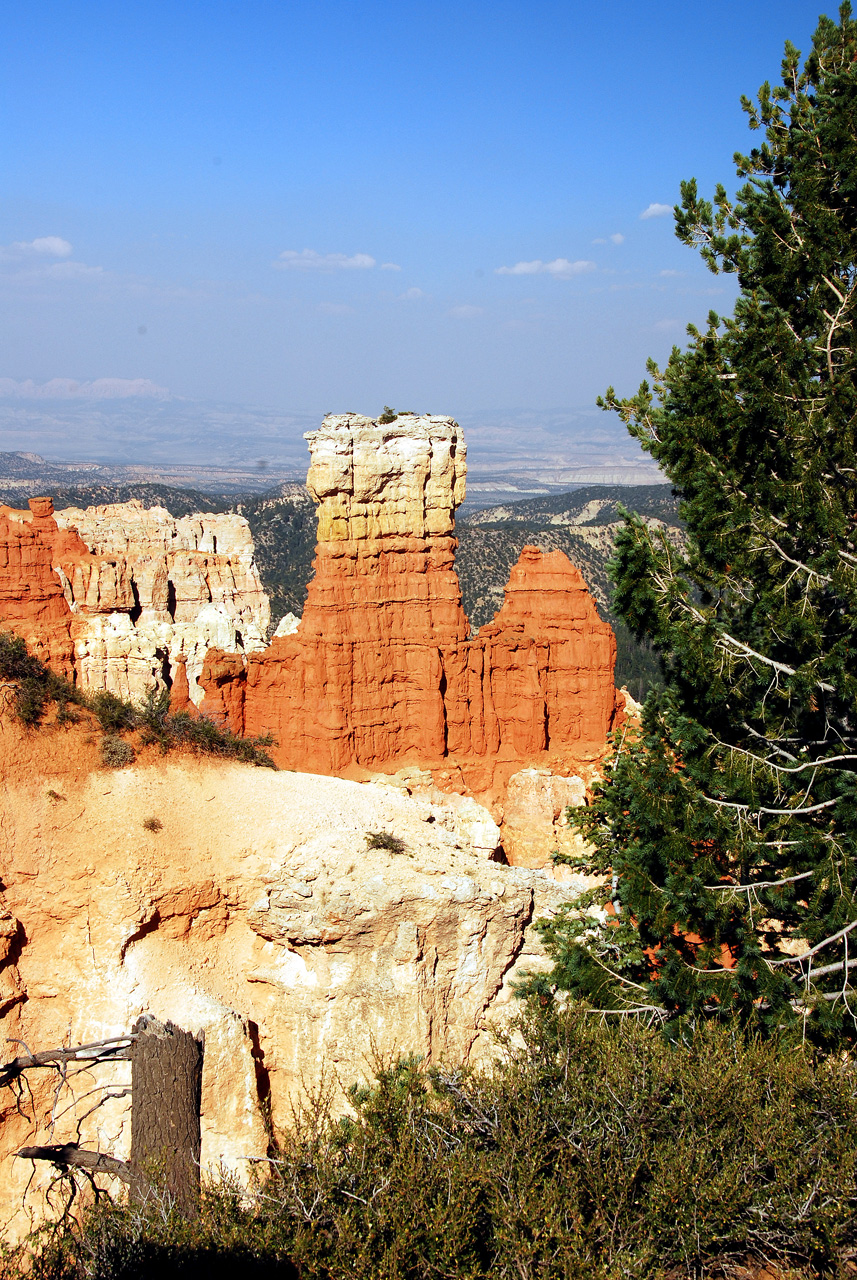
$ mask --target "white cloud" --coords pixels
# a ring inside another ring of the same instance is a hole
[[[46,236],[37,238],[29,242],[17,241],[9,245],[0,246],[0,259],[22,262],[35,256],[41,257],[68,258],[72,252],[72,245],[66,240],[57,236]]]
[[[673,206],[660,203],[651,203],[646,209],[641,212],[639,216],[641,220],[645,220],[665,216],[673,212]]]
[[[54,378],[45,383],[37,384],[31,380],[19,381],[8,378],[0,378],[0,397],[20,399],[93,399],[98,400],[128,398],[139,398],[165,400],[171,398],[169,390],[147,379],[102,378],[81,382],[66,378]]]
[[[391,262],[381,263],[381,270],[401,271],[401,266],[397,264]]]
[[[673,319],[663,319],[653,324],[653,329],[658,332],[669,332],[679,327],[679,322]]]
[[[626,237],[621,233],[612,233],[609,238],[612,243],[616,245],[619,245],[623,243]]]
[[[303,251],[287,250],[282,252],[274,264],[277,268],[327,272],[340,270],[369,269],[376,267],[376,260],[370,255],[359,253],[350,256],[340,253],[319,254],[316,250],[304,249]]]
[[[419,287],[410,287],[398,297],[401,300],[413,300],[420,299],[427,296]]]
[[[37,274],[42,277],[71,280],[80,279],[89,279],[95,277],[100,277],[104,275],[103,268],[99,266],[93,267],[77,261],[62,261],[60,262],[53,262],[39,268]]]
[[[4,279],[8,282],[16,281],[26,286],[46,280],[81,280],[106,277],[103,268],[71,260],[72,244],[60,236],[43,236],[27,242],[17,241],[0,247],[0,266]]]
[[[680,271],[672,269],[664,269],[659,272],[659,276],[663,278],[670,278],[683,276],[685,274]]]
[[[474,318],[483,314],[483,308],[473,305],[465,304],[451,308],[447,314],[451,317],[462,319],[469,319]]]
[[[573,276],[596,270],[596,264],[588,260],[579,260],[572,262],[565,258],[558,258],[549,262],[538,260],[527,262],[520,262],[510,267],[503,266],[494,270],[496,274],[517,276],[522,275],[548,274],[558,278],[568,279]]]
[[[24,249],[30,249],[39,254],[56,257],[69,257],[72,252],[72,246],[67,240],[56,236],[38,237],[29,243],[19,243],[16,247]]]

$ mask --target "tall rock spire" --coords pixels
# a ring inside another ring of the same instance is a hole
[[[603,743],[615,716],[615,640],[609,625],[601,620],[580,573],[562,553],[525,548],[507,587],[505,604],[493,621],[471,640],[455,566],[454,514],[465,493],[466,451],[459,424],[447,417],[404,415],[389,423],[352,414],[327,416],[319,430],[308,434],[311,458],[307,484],[318,505],[318,544],[306,607],[296,634],[276,639],[264,653],[249,656],[245,666],[212,650],[200,680],[207,693],[202,710],[228,721],[237,732],[275,735],[277,760],[291,767],[334,773],[356,764],[372,767],[399,760],[437,762],[448,756],[528,761],[555,747]]]

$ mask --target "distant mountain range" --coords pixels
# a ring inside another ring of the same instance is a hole
[[[28,477],[7,460],[11,455],[44,467],[44,479],[54,479],[52,468],[60,468],[66,483],[77,483],[77,476],[98,465],[102,481],[115,484],[158,483],[216,493],[260,492],[283,480],[304,480],[309,456],[303,434],[319,425],[324,413],[289,413],[268,409],[183,400],[168,394],[88,397],[79,389],[65,397],[4,395],[0,379],[0,451],[0,482]],[[468,506],[567,491],[578,484],[650,484],[663,480],[655,464],[629,436],[617,417],[589,407],[534,412],[523,410],[473,412],[458,415],[468,442]],[[433,406],[440,411],[455,406]]]
[[[274,469],[266,465],[224,467],[189,464],[164,465],[139,463],[125,465],[90,462],[51,462],[34,453],[0,452],[0,494],[4,502],[13,506],[16,499],[23,503],[30,496],[76,490],[109,494],[134,489],[132,496],[142,496],[135,491],[154,487],[205,494],[208,502],[244,494],[268,492],[274,485],[293,479],[293,468]],[[127,499],[108,496],[90,498],[91,502],[118,501]]]

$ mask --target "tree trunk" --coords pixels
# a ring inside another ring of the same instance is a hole
[[[132,1049],[132,1139],[130,1165],[134,1198],[143,1199],[153,1184],[160,1184],[169,1193],[180,1212],[191,1218],[198,1213],[201,1144],[200,1111],[203,1046],[195,1037],[170,1023],[163,1024],[145,1015],[133,1026],[137,1036]]]

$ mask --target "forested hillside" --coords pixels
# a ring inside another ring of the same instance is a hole
[[[26,508],[28,497],[46,493],[52,497],[56,511],[72,506],[85,508],[89,506],[125,502],[136,499],[147,507],[162,506],[176,518],[199,512],[221,513],[233,509],[233,500],[224,496],[216,496],[197,490],[144,482],[121,485],[105,484],[45,485],[43,480],[26,487],[4,487],[0,476],[0,503],[15,508]]]
[[[282,485],[269,493],[244,499],[234,508],[248,520],[256,547],[256,559],[263,585],[271,600],[271,614],[273,627],[288,612],[301,616],[307,593],[307,585],[311,577],[316,535],[315,507],[304,485],[295,483]]]

